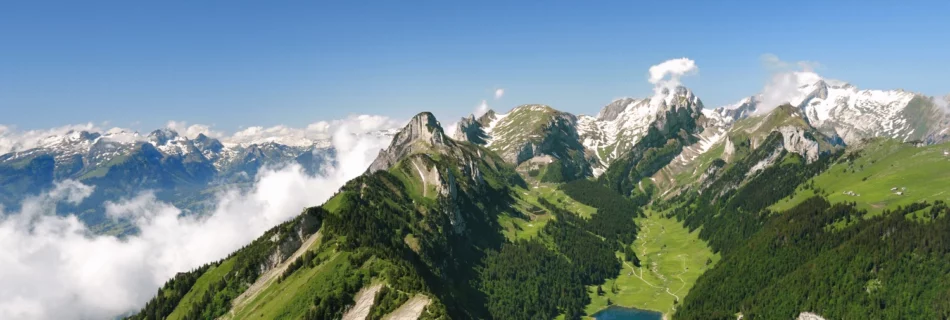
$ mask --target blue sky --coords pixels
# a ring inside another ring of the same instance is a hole
[[[143,2],[139,1],[87,2],[13,1],[0,3],[0,123],[30,129],[93,121],[145,130],[160,127],[169,119],[208,124],[230,132],[246,125],[303,125],[319,120],[337,119],[350,114],[380,114],[404,119],[420,111],[434,111],[446,123],[473,110],[485,98],[492,108],[505,110],[522,103],[544,103],[565,111],[592,114],[612,99],[623,96],[647,97],[652,91],[646,75],[650,66],[671,58],[688,57],[696,61],[700,74],[682,80],[712,108],[760,91],[768,75],[759,58],[769,52],[787,61],[818,61],[822,76],[846,80],[862,88],[902,88],[932,95],[950,94],[950,21],[946,17],[950,2],[786,1],[741,2],[601,1],[595,6],[576,1],[383,1],[377,3],[345,1],[294,1],[278,4],[260,1]],[[507,89],[502,100],[492,101],[492,92],[498,87]]]

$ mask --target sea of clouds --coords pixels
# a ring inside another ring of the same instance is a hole
[[[117,202],[104,204],[107,214],[114,218],[131,218],[140,233],[123,238],[95,234],[74,215],[55,215],[57,204],[81,202],[92,193],[94,187],[70,180],[58,182],[52,190],[23,200],[19,211],[9,212],[0,206],[0,314],[4,319],[106,319],[137,311],[174,275],[222,258],[256,238],[268,229],[299,214],[305,208],[323,203],[347,181],[362,174],[381,149],[388,145],[390,138],[367,133],[375,130],[390,129],[402,122],[378,116],[358,116],[343,120],[318,123],[309,127],[310,132],[328,133],[337,152],[335,161],[317,176],[310,176],[298,165],[266,168],[259,173],[251,189],[231,188],[215,193],[214,208],[200,215],[181,215],[181,209],[159,200],[148,191]],[[20,147],[33,143],[24,141],[56,133],[46,130],[6,136],[6,143]],[[197,125],[183,130],[186,135],[209,132],[209,127]],[[91,124],[74,127],[81,129],[95,129]],[[307,129],[297,129],[297,134],[307,134]]]

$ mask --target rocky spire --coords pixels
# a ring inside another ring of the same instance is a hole
[[[476,119],[474,115],[470,115],[467,117],[463,117],[458,123],[455,130],[452,134],[453,139],[461,141],[466,141],[481,145],[485,145],[488,138],[484,130],[484,126],[482,122]]]
[[[387,149],[381,151],[368,170],[369,174],[378,170],[386,170],[402,158],[410,154],[442,148],[453,142],[445,134],[443,129],[440,124],[430,112],[422,112],[412,118],[406,126],[399,132],[394,137],[390,145]]]

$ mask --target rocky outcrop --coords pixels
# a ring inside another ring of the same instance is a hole
[[[700,186],[698,190],[700,194],[706,189],[718,178],[725,163],[724,161],[721,160],[717,161],[713,161],[707,168],[703,173],[699,179]]]
[[[728,160],[735,153],[736,149],[736,147],[732,140],[728,137],[726,137],[723,155],[724,160]]]
[[[777,131],[783,136],[783,145],[784,149],[790,152],[798,154],[805,158],[808,163],[810,163],[818,159],[822,151],[819,147],[819,143],[813,138],[809,138],[804,129],[790,126],[784,126],[777,129]]]
[[[703,104],[692,92],[683,87],[677,87],[673,93],[664,91],[668,96],[659,102],[662,110],[658,115],[656,120],[653,125],[656,128],[664,135],[669,136],[676,133],[680,130],[684,130],[688,133],[695,133],[698,126],[697,121],[702,115]]]
[[[747,173],[747,176],[752,176],[759,172],[764,170],[769,167],[770,167],[779,161],[782,154],[783,148],[776,148],[771,151],[768,156],[756,163],[751,167]]]
[[[624,112],[627,106],[639,100],[630,98],[622,98],[613,101],[601,109],[597,116],[597,119],[603,121],[612,121],[616,120],[621,113]]]
[[[552,155],[558,158],[568,158],[568,151],[576,151],[582,154],[584,150],[576,128],[577,118],[571,114],[558,111],[546,106],[524,106],[512,111],[508,118],[513,121],[500,124],[496,130],[493,139],[500,140],[492,144],[491,148],[497,151],[502,158],[508,162],[516,165],[540,155]],[[513,118],[518,116],[525,117],[537,116],[542,118],[532,125],[525,125]]]
[[[756,110],[758,98],[754,96],[743,99],[734,105],[716,108],[714,111],[731,123],[741,119],[744,119],[752,115]]]
[[[370,173],[380,170],[386,170],[403,158],[414,153],[424,152],[444,147],[452,142],[445,134],[440,124],[432,114],[428,112],[423,112],[413,117],[410,121],[400,132],[395,135],[389,147],[385,150],[381,150],[378,156],[370,166],[367,172]]]
[[[272,236],[270,240],[276,243],[276,249],[268,256],[266,260],[260,267],[261,274],[276,267],[285,262],[297,252],[301,247],[306,239],[318,231],[321,221],[319,218],[306,214],[301,214],[291,233],[277,233]]]
[[[447,137],[439,123],[431,113],[425,112],[416,116],[406,125],[404,129],[396,134],[390,146],[380,152],[377,158],[370,167],[367,174],[382,170],[399,170],[417,180],[422,185],[421,196],[435,199],[441,204],[439,208],[448,218],[454,233],[460,234],[465,232],[471,218],[468,212],[463,212],[460,206],[464,197],[484,191],[487,186],[483,170],[487,169],[500,170],[503,161],[493,154],[471,143],[451,139]],[[465,126],[480,125],[480,121],[469,121]]]
[[[475,119],[474,115],[469,115],[468,117],[464,117],[458,122],[455,130],[452,134],[452,139],[463,141],[468,141],[479,145],[483,145],[487,143],[488,136],[483,129],[483,123]]]
[[[824,320],[826,319],[817,314],[809,312],[801,312],[797,318],[795,319],[798,320]]]

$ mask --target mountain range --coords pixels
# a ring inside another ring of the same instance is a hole
[[[140,192],[153,190],[158,198],[185,209],[197,211],[207,206],[211,197],[208,191],[227,185],[246,185],[253,182],[259,171],[266,167],[276,167],[292,163],[300,165],[307,174],[315,175],[328,166],[335,166],[336,151],[330,139],[269,139],[244,143],[225,143],[201,133],[191,139],[171,129],[159,129],[146,135],[122,130],[111,130],[104,132],[74,131],[42,138],[37,147],[0,155],[0,203],[15,210],[24,197],[50,189],[55,182],[70,179],[95,187],[93,195],[76,208],[67,206],[63,208],[81,213],[80,218],[88,224],[94,226],[109,222],[103,210],[103,203],[131,197]],[[368,133],[383,138],[393,136],[392,130]]]
[[[859,90],[845,83],[799,73],[793,94],[776,104],[768,91],[732,105],[709,110],[688,87],[667,88],[646,99],[622,98],[607,104],[596,116],[576,115],[538,104],[521,105],[503,114],[492,110],[462,118],[449,133],[431,112],[418,113],[400,131],[372,133],[393,137],[364,174],[346,183],[331,199],[270,230],[227,257],[174,276],[132,319],[458,319],[481,318],[512,319],[579,318],[597,314],[613,304],[656,310],[673,318],[704,319],[826,317],[833,318],[937,318],[950,316],[949,242],[943,237],[950,228],[950,210],[939,187],[950,181],[947,135],[950,123],[940,100],[900,90]],[[264,165],[296,162],[313,173],[335,160],[329,143],[228,145],[202,135],[190,140],[166,129],[139,139],[118,138],[128,133],[69,133],[37,148],[0,156],[0,185],[8,201],[25,192],[39,192],[60,179],[75,179],[97,186],[93,204],[151,187],[172,202],[217,185],[248,183]],[[677,227],[690,238],[663,239]],[[655,251],[649,251],[650,239],[666,242]],[[106,219],[89,212],[92,223]]]

